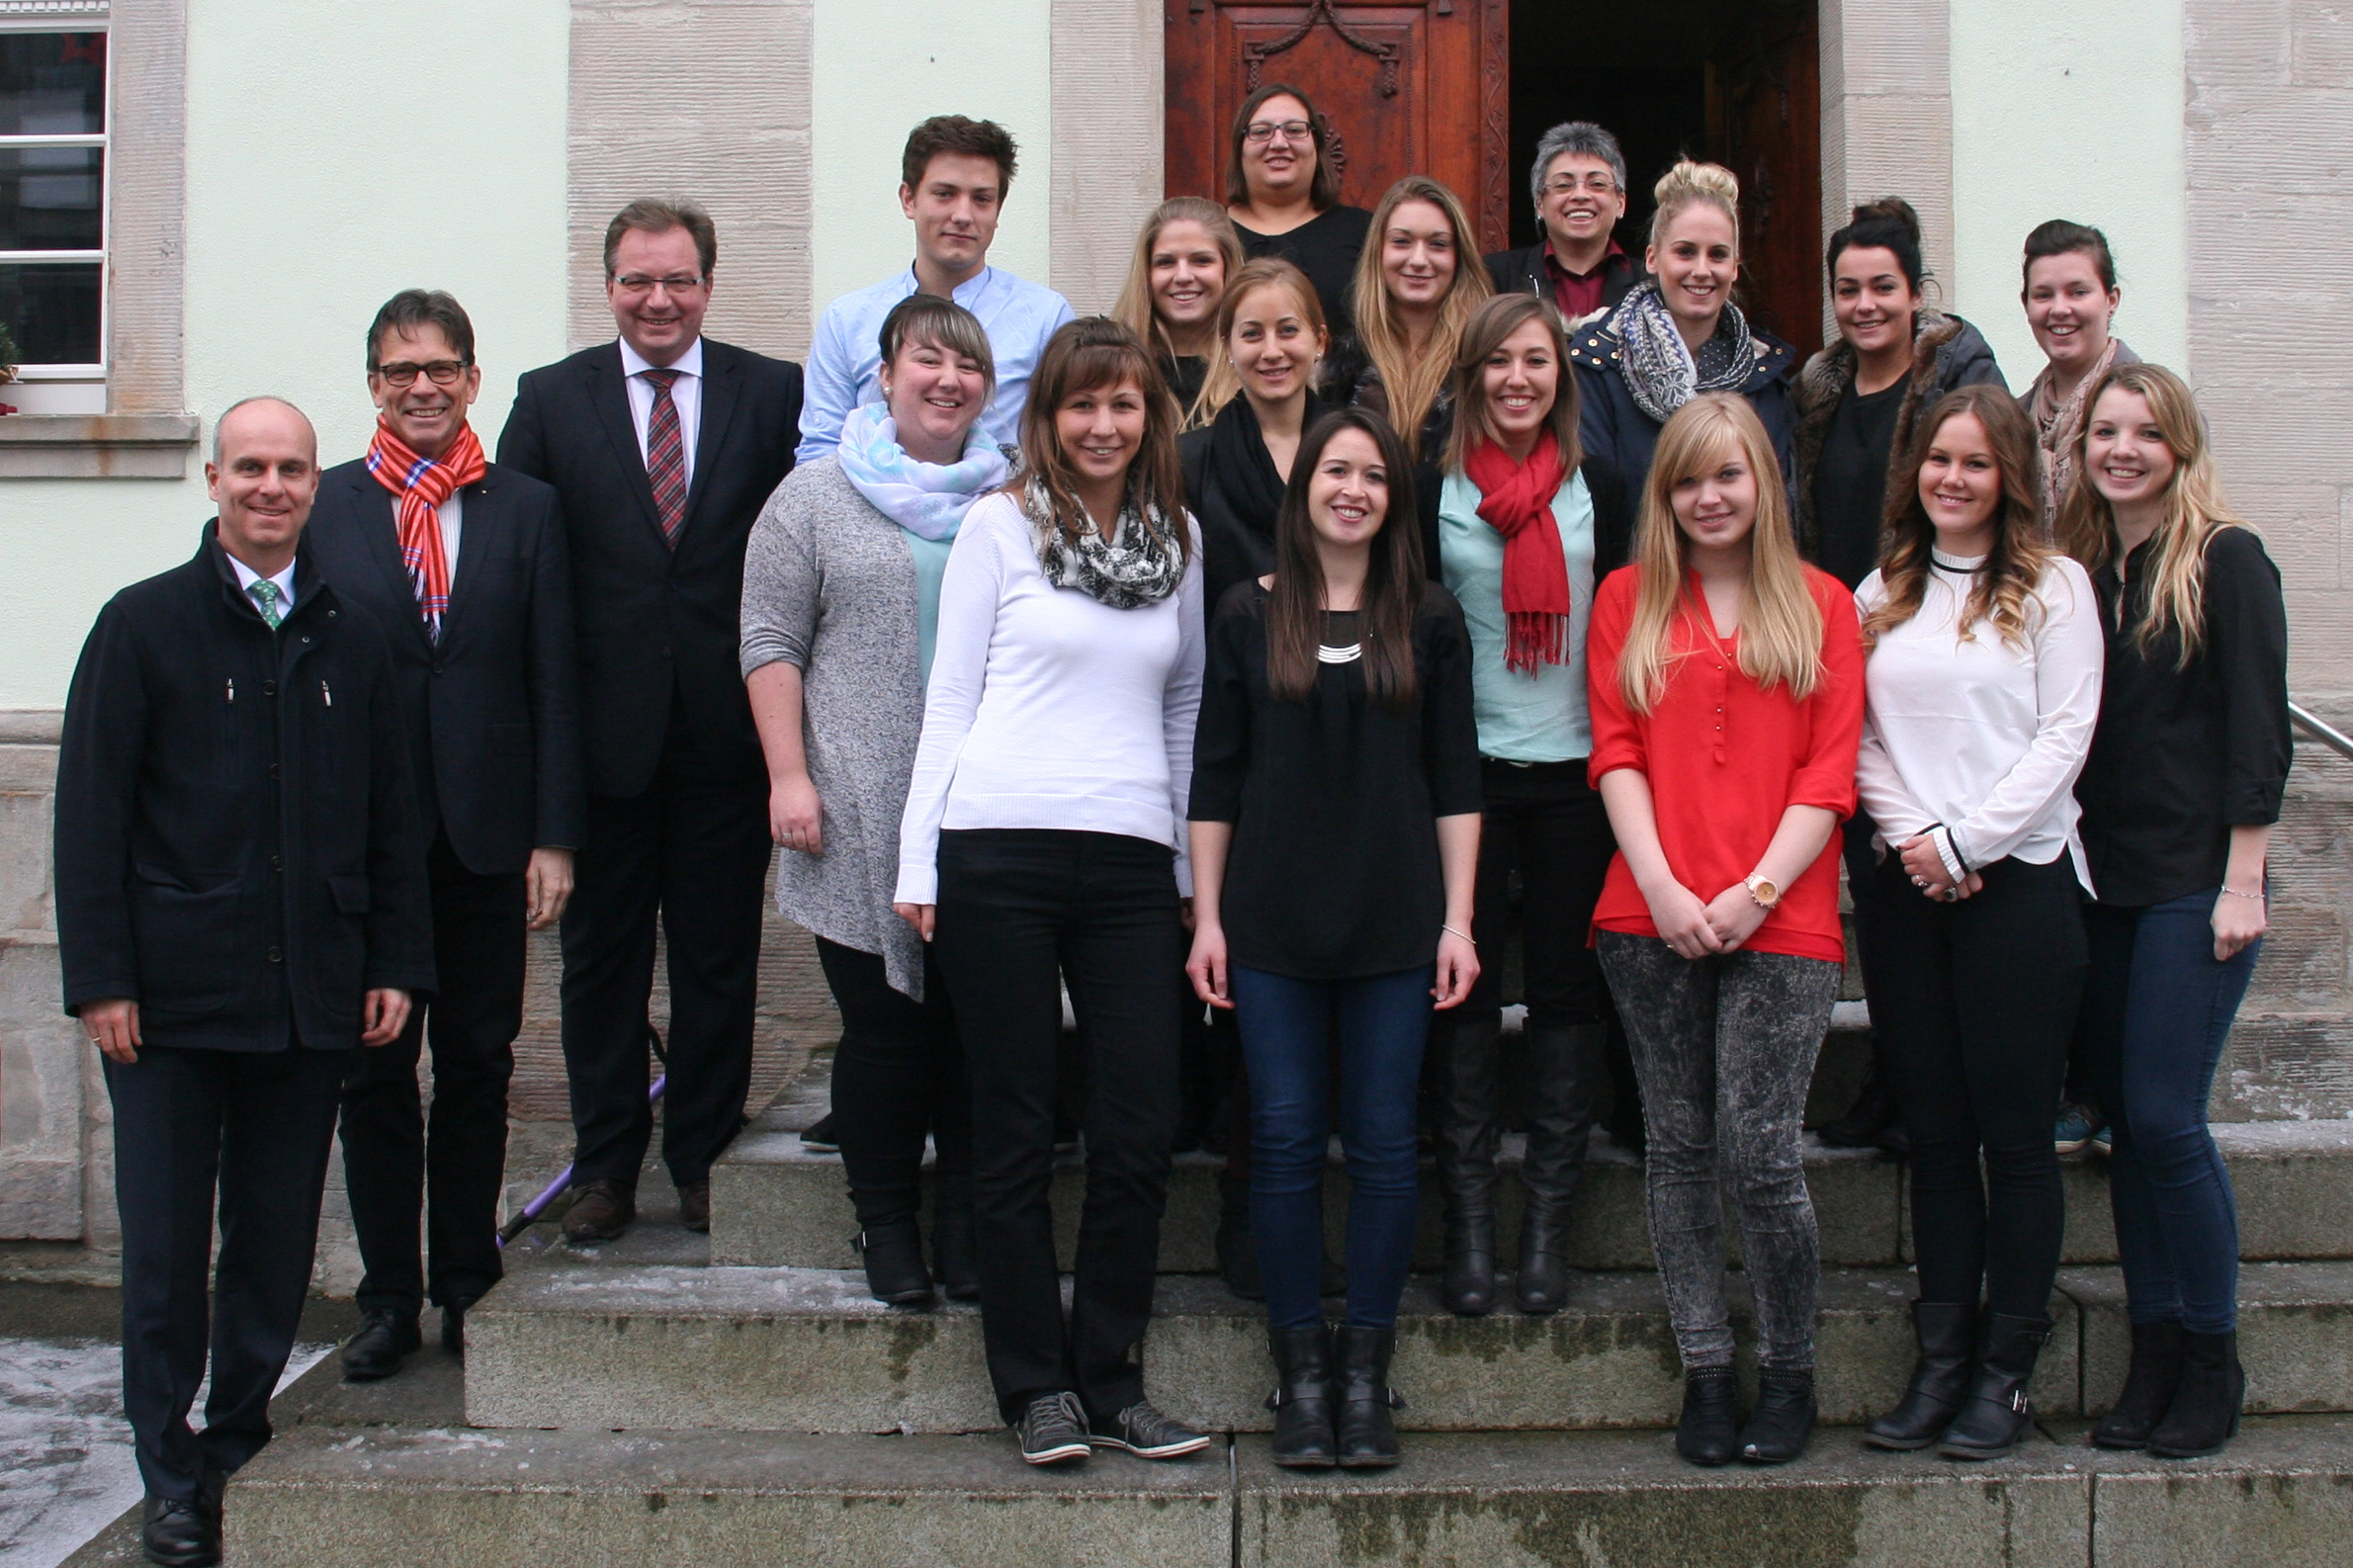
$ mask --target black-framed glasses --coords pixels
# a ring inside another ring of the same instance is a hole
[[[1564,177],[1548,181],[1544,187],[1544,194],[1553,197],[1562,197],[1582,191],[1598,195],[1615,194],[1619,188],[1614,179],[1607,173],[1595,173],[1587,176],[1581,181],[1575,177]]]
[[[404,389],[412,385],[421,373],[435,386],[448,387],[456,385],[471,366],[472,360],[438,360],[421,364],[405,362],[392,362],[374,366],[373,373],[392,386]]]
[[[1252,122],[1244,128],[1245,140],[1255,144],[1263,144],[1272,139],[1278,134],[1287,141],[1300,141],[1311,139],[1311,125],[1303,119],[1283,122]]]
[[[624,294],[638,296],[649,294],[657,286],[673,296],[698,290],[704,286],[706,279],[699,275],[673,275],[657,277],[626,273],[613,278],[614,285]]]

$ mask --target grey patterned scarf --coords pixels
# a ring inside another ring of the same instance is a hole
[[[1686,345],[1655,283],[1646,281],[1627,293],[1609,324],[1622,342],[1626,383],[1632,397],[1646,414],[1662,423],[1699,392],[1737,390],[1755,369],[1756,353],[1743,313],[1727,301],[1716,331],[1701,347],[1697,359]]]
[[[1022,506],[1033,532],[1044,577],[1057,588],[1075,588],[1112,609],[1126,610],[1155,604],[1176,592],[1187,566],[1168,518],[1156,508],[1141,513],[1132,502],[1122,506],[1110,541],[1092,526],[1081,530],[1075,539],[1057,522],[1052,496],[1042,479],[1033,475],[1022,485]]]

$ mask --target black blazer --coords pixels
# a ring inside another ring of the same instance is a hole
[[[100,613],[76,667],[65,712],[55,799],[55,902],[66,1011],[106,999],[134,999],[148,1045],[254,1051],[284,1049],[292,1031],[309,1048],[354,1048],[365,992],[386,987],[430,994],[436,984],[423,855],[409,776],[409,750],[386,640],[376,622],[324,581],[305,543],[297,559],[295,607],[274,633],[242,591],[211,526],[190,563],[120,591]]]
[[[739,662],[742,564],[748,532],[771,492],[793,466],[802,400],[801,367],[705,338],[700,422],[685,520],[675,551],[663,540],[628,402],[618,345],[606,343],[524,375],[498,445],[498,462],[553,485],[560,496],[571,563],[587,789],[595,795],[630,798],[650,788],[667,737],[673,694],[694,740],[720,765],[757,771],[763,766]]]
[[[1551,302],[1555,298],[1545,258],[1546,241],[1540,239],[1530,246],[1488,254],[1484,260],[1496,293],[1526,293]],[[1604,309],[1613,308],[1635,285],[1648,276],[1639,256],[1622,251],[1606,257],[1603,268],[1604,288]]]
[[[444,828],[461,863],[479,875],[520,874],[535,846],[578,847],[585,812],[568,550],[554,489],[499,465],[460,492],[464,525],[439,644],[428,639],[399,551],[394,497],[369,474],[363,460],[324,473],[305,536],[315,562],[345,601],[361,604],[386,631],[411,742],[411,765],[425,841]]]

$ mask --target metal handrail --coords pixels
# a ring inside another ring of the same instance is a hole
[[[2353,759],[2353,740],[2306,709],[2291,701],[2288,706],[2292,722],[2313,738],[2348,759]]]

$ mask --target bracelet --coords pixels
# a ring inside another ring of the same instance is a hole
[[[1452,934],[1476,947],[1478,942],[1468,934],[1448,924],[1441,923],[1441,931]]]
[[[2266,894],[2260,891],[2254,892],[2245,892],[2222,885],[2220,890],[2222,895],[2234,897],[2261,902],[2266,899]]]

